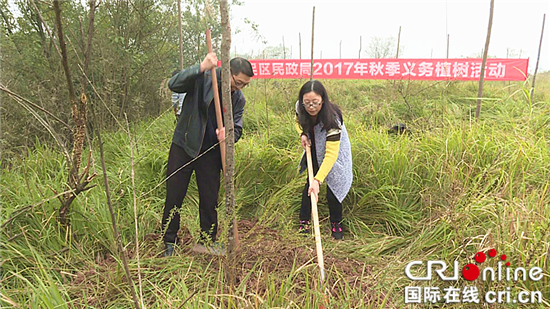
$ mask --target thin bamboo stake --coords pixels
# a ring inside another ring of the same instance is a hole
[[[302,59],[302,55],[301,50],[302,52],[301,45],[301,33],[299,33],[299,55],[300,59]]]
[[[358,59],[361,59],[362,43],[362,36],[360,36],[360,43],[359,52]]]
[[[179,62],[180,70],[183,70],[184,61],[183,54],[183,43],[182,24],[182,19],[181,4],[181,0],[178,0],[178,20],[179,48]]]
[[[446,57],[448,60],[449,56],[449,46],[450,38],[450,34],[447,34],[447,52]]]
[[[283,59],[286,59],[286,50],[285,45],[284,36],[282,36],[282,40],[283,52]]]
[[[311,50],[311,66],[310,71],[311,69],[310,76],[310,80],[314,79],[313,78],[313,68],[314,50],[314,33],[315,15],[315,6],[313,6],[312,23],[312,31]]]
[[[399,58],[399,53],[400,41],[401,29],[401,25],[399,28],[398,37],[397,46],[396,55],[396,59]]]
[[[399,55],[400,38],[401,32],[401,25],[399,28],[398,37],[397,46],[396,55],[396,59],[398,59]],[[396,81],[397,80],[393,80],[393,85],[395,88]]]
[[[266,126],[267,140],[269,144],[270,136],[270,131],[269,114],[267,92],[267,80],[269,79],[264,79],[264,97],[266,116]],[[266,59],[265,54],[265,50],[264,48],[263,55],[263,59]]]
[[[530,97],[532,103],[533,101],[535,85],[535,82],[538,69],[540,59],[540,55],[542,47],[543,35],[544,31],[545,19],[546,14],[544,14],[543,17],[542,27],[540,40],[538,53],[536,65],[533,77],[532,87],[530,91]]]
[[[490,39],[493,19],[494,5],[494,0],[491,0],[490,7],[490,11],[489,22],[486,40],[485,47],[483,51],[483,58],[482,62],[480,75],[478,95],[476,113],[476,121],[480,120],[479,119],[481,108],[481,100],[483,93],[483,85],[485,72],[485,68],[487,57]]]

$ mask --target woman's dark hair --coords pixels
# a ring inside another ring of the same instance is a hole
[[[320,96],[321,96],[323,104],[316,118],[322,123],[324,129],[327,131],[334,128],[339,128],[340,126],[337,121],[337,118],[342,124],[343,122],[342,112],[338,106],[330,101],[326,90],[322,83],[316,80],[312,80],[305,83],[301,88],[299,93],[298,120],[304,132],[308,133],[315,124],[306,110],[303,104],[303,96],[312,91]]]

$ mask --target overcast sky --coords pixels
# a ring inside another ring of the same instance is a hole
[[[339,45],[342,40],[342,58],[358,58],[360,36],[362,36],[362,58],[367,58],[366,49],[371,37],[397,37],[401,25],[401,41],[404,51],[400,58],[445,58],[447,49],[447,34],[450,35],[449,58],[458,58],[480,54],[485,44],[489,16],[490,0],[436,0],[428,1],[406,0],[397,1],[387,0],[340,1],[318,0],[314,1],[300,0],[244,0],[243,6],[232,6],[232,31],[241,30],[232,37],[232,52],[236,49],[237,53],[258,54],[265,46],[275,46],[281,44],[284,36],[285,46],[292,49],[292,58],[299,59],[299,33],[301,34],[302,50],[302,58],[310,58],[312,15],[312,10],[315,5],[315,31],[314,44],[315,58],[332,59],[339,59]],[[517,58],[521,51],[521,58],[530,58],[530,73],[535,69],[544,12],[548,15],[550,8],[550,0],[495,0],[494,17],[489,51],[489,55],[506,59],[508,53]],[[546,23],[539,72],[550,70],[549,20]],[[255,40],[249,26],[244,23],[245,17],[259,25],[259,32],[267,41],[266,45],[259,41]]]

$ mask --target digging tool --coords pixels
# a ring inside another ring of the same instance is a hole
[[[317,258],[321,276],[321,286],[325,280],[325,271],[323,253],[320,232],[318,212],[317,205],[317,198],[312,194],[310,195],[312,208],[311,206],[313,222],[315,239]],[[310,146],[306,146],[306,152],[308,175],[309,182],[310,188],[314,180],[313,166]],[[321,303],[319,308],[324,309],[326,304],[328,308],[328,297],[326,293],[324,293],[324,303]]]
[[[317,259],[320,270],[321,276],[321,283],[325,282],[325,272],[324,263],[323,252],[320,233],[318,212],[317,205],[317,198],[312,194],[310,195],[312,208],[311,206],[314,229],[315,243],[316,245]],[[307,165],[309,182],[310,188],[314,180],[313,166],[310,146],[306,146]]]
[[[216,72],[216,68],[212,68],[211,71],[212,82],[215,105],[216,117],[218,130],[223,127],[223,123],[221,111],[221,105],[219,97],[217,78]],[[223,171],[225,172],[225,139],[220,142],[220,147]],[[212,54],[213,50],[211,40],[211,33],[210,29],[207,29],[206,34],[207,43],[208,47],[208,52]]]
[[[219,96],[217,78],[216,72],[216,68],[212,68],[211,73],[215,107],[217,124],[218,129],[221,129],[223,126],[223,122],[221,110],[221,104]],[[220,148],[223,172],[225,178],[225,160],[226,156],[225,139],[220,142]],[[238,245],[238,231],[235,217],[233,217],[233,226],[234,244],[236,249]],[[209,54],[213,51],[211,40],[211,30],[207,28],[206,33],[206,37],[208,49]]]

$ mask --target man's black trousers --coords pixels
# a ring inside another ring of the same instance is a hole
[[[163,231],[167,230],[164,235],[164,241],[168,243],[175,243],[178,230],[180,226],[180,217],[179,210],[186,194],[192,173],[194,170],[199,193],[199,209],[201,233],[201,240],[205,241],[204,236],[210,237],[212,241],[216,241],[217,225],[217,209],[218,195],[220,187],[220,171],[222,170],[221,157],[219,147],[212,149],[187,166],[171,176],[170,175],[193,159],[184,151],[185,150],[172,142],[169,154],[167,172],[167,176],[170,177],[167,182],[167,192],[162,222]]]

